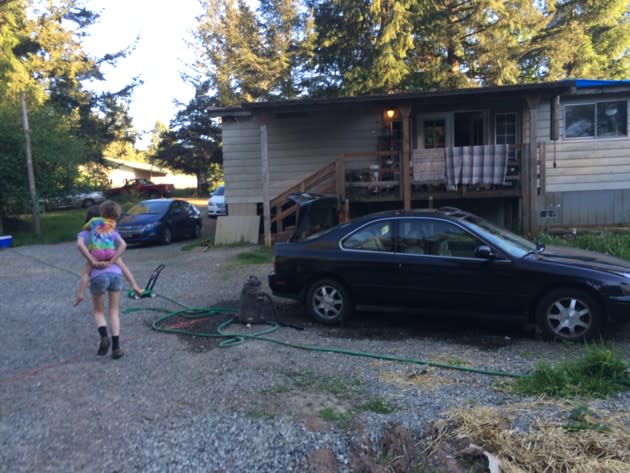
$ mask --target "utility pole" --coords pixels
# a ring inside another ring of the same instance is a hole
[[[32,203],[32,215],[35,235],[39,237],[41,235],[41,231],[39,213],[39,203],[37,197],[32,161],[31,142],[30,137],[31,131],[29,127],[25,96],[24,92],[20,92],[20,98],[22,114],[22,119],[25,136],[27,168],[30,194]]]

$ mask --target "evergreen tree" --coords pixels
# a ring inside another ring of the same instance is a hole
[[[0,3],[0,24],[2,31],[0,38],[0,134],[0,170],[0,216],[28,208],[30,199],[25,165],[24,134],[22,127],[19,95],[24,94],[27,101],[32,143],[34,172],[38,191],[42,195],[69,188],[79,181],[79,165],[92,162],[100,157],[102,147],[111,141],[126,135],[130,138],[130,121],[127,114],[126,101],[131,89],[98,95],[85,89],[83,83],[88,80],[102,78],[99,68],[103,61],[113,62],[124,53],[107,56],[100,61],[87,56],[80,42],[84,29],[95,20],[95,15],[77,5],[74,0],[63,0],[42,6],[25,0],[14,0]]]
[[[211,164],[222,164],[221,129],[216,120],[209,117],[208,111],[211,106],[216,105],[216,100],[208,95],[208,83],[197,84],[195,95],[184,109],[180,110],[170,124],[170,129],[163,131],[160,135],[160,140],[156,148],[148,153],[149,160],[186,173],[197,175],[197,189],[200,194],[206,195],[208,190],[208,175]]]

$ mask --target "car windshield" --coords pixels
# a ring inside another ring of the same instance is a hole
[[[167,200],[155,200],[153,201],[143,201],[135,205],[129,209],[126,213],[131,215],[146,214],[163,214],[171,203]]]
[[[481,218],[474,216],[465,217],[465,220],[469,226],[490,243],[496,246],[512,256],[517,258],[522,257],[529,252],[538,250],[536,244],[508,230],[495,225]]]
[[[217,188],[213,193],[214,196],[223,196],[224,194],[224,188],[225,187],[221,186]]]

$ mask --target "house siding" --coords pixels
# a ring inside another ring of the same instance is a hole
[[[272,198],[334,161],[345,153],[361,150],[367,151],[376,149],[377,136],[383,126],[378,109],[367,109],[342,111],[331,117],[330,113],[318,112],[299,117],[275,118],[271,119],[268,124],[269,193]],[[226,159],[224,163],[226,191],[226,198],[232,204],[237,204],[262,202],[262,173],[260,161],[260,129],[257,121],[253,119],[234,121],[226,121],[223,125],[224,152],[226,156],[238,156],[238,159]]]
[[[564,225],[597,225],[630,222],[630,203],[626,203],[630,195],[630,137],[568,139],[564,138],[565,122],[565,106],[569,104],[590,103],[606,100],[619,100],[619,98],[590,97],[585,99],[561,101],[560,120],[560,139],[554,142],[550,138],[550,124],[551,108],[549,103],[542,104],[538,107],[537,126],[538,142],[545,143],[545,191],[540,210],[557,208],[557,218],[552,222]]]

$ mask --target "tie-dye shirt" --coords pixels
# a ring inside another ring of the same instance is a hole
[[[88,231],[90,236],[87,246],[90,253],[97,261],[106,261],[111,259],[114,255],[116,251],[116,220],[99,217],[94,217],[87,222],[83,227],[84,231]]]

